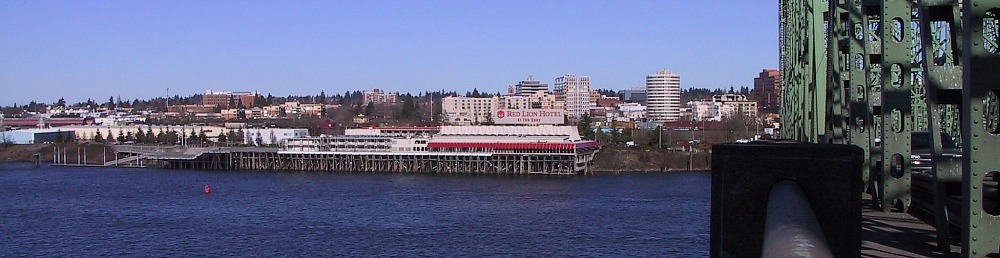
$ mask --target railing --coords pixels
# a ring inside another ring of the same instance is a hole
[[[801,187],[793,181],[786,180],[775,183],[771,188],[769,196],[761,257],[834,257],[829,246],[810,204]]]

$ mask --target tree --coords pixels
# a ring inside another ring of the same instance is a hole
[[[480,125],[495,125],[495,122],[493,118],[492,114],[489,114],[485,116],[485,121]]]
[[[595,138],[595,132],[593,126],[593,122],[589,115],[585,114],[580,118],[577,125],[579,133],[583,139],[594,140]]]
[[[161,127],[155,138],[156,139],[156,143],[161,144],[166,144],[167,142],[167,136],[165,132],[164,132],[162,128]]]
[[[199,143],[205,143],[209,142],[208,139],[208,138],[204,130],[203,130],[198,133]]]
[[[662,126],[657,126],[655,130],[650,133],[649,139],[648,146],[659,148],[662,146],[662,130],[663,130]]]
[[[65,108],[66,106],[66,102],[64,98],[60,97],[55,103],[54,105],[56,106]]]
[[[93,141],[99,143],[104,142],[104,138],[102,135],[102,134],[98,128],[95,133],[93,139]]]
[[[242,128],[238,128],[233,137],[231,137],[233,142],[239,144],[244,144],[245,142],[245,134]]]
[[[188,136],[187,141],[189,144],[194,142],[198,142],[198,136],[195,132],[194,130],[191,130],[189,135]]]
[[[365,116],[369,116],[373,113],[375,109],[374,104],[373,102],[369,102],[365,108],[364,110],[364,114]]]
[[[223,143],[228,143],[229,138],[228,140],[227,133],[225,132],[220,132],[218,136],[218,142]]]
[[[119,133],[116,139],[118,143],[122,143],[126,141],[125,133],[120,129]]]
[[[106,105],[108,110],[112,110],[116,108],[114,98],[114,96],[110,96],[108,101]]]

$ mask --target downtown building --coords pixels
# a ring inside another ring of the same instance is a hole
[[[780,95],[781,74],[779,69],[764,69],[754,81],[753,95],[752,99],[758,101],[759,113],[779,113],[781,100]]]
[[[258,93],[249,91],[243,92],[216,91],[208,90],[202,97],[202,105],[207,107],[240,108],[250,108],[254,106]]]
[[[548,84],[544,84],[539,81],[535,80],[530,75],[526,80],[518,82],[515,86],[516,92],[515,96],[523,96],[527,97],[540,92],[544,93],[548,93]]]
[[[691,101],[687,103],[689,110],[690,121],[710,121],[717,122],[738,116],[743,116],[749,120],[755,120],[757,116],[758,106],[756,101],[750,100],[744,95],[734,94],[725,94],[721,95],[714,95],[710,101],[703,100],[701,101]]]
[[[680,100],[681,94],[680,76],[671,72],[666,70],[662,70],[646,77],[646,88],[647,118],[652,122],[661,123],[678,121],[682,117]]]
[[[589,77],[585,76],[565,75],[555,79],[555,84],[553,93],[556,97],[556,101],[563,102],[565,106],[567,116],[572,121],[578,121],[584,114],[588,114],[592,106],[597,106],[591,95],[590,82]]]

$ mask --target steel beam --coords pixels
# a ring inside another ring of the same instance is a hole
[[[881,203],[883,211],[889,211],[895,206],[899,206],[903,212],[908,209],[910,202],[910,143],[912,124],[912,109],[910,83],[912,62],[910,49],[911,19],[912,2],[905,0],[887,0],[882,3],[880,30],[882,42],[881,88],[882,102],[882,137],[881,141],[883,150],[881,175],[882,185]]]
[[[972,0],[963,2],[962,44],[963,84],[962,88],[963,110],[970,111],[961,113],[963,152],[963,227],[966,231],[962,233],[963,257],[981,257],[997,253],[1000,248],[1000,220],[996,214],[990,214],[983,208],[984,198],[984,180],[988,173],[994,173],[1000,169],[1000,159],[996,158],[1000,150],[1000,96],[1000,55],[998,29],[998,21],[1000,14],[1000,0]]]
[[[939,249],[945,252],[950,251],[950,228],[947,210],[945,203],[947,192],[945,186],[947,182],[961,182],[961,174],[959,168],[940,169],[944,163],[942,152],[941,125],[943,120],[953,120],[954,117],[942,116],[941,109],[944,105],[956,106],[961,103],[962,67],[956,56],[961,52],[958,45],[961,40],[957,33],[961,30],[960,10],[958,0],[921,0],[919,10],[922,53],[923,55],[922,64],[926,98],[926,127],[930,140],[931,169],[935,224]]]

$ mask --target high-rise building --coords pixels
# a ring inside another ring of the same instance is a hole
[[[679,121],[681,117],[681,106],[680,99],[681,93],[680,76],[671,72],[666,70],[662,70],[646,77],[647,109],[647,117],[650,121],[659,123]]]
[[[754,90],[752,98],[758,102],[759,113],[778,113],[780,110],[780,88],[781,74],[779,69],[764,69],[755,80],[754,78]]]
[[[589,113],[589,110],[592,105],[590,93],[590,81],[588,76],[565,75],[555,79],[554,93],[557,101],[564,102],[566,107],[567,115],[571,120],[577,120],[585,114]]]
[[[529,96],[537,92],[548,92],[548,85],[546,84],[540,83],[540,81],[533,80],[532,76],[529,76],[527,79],[516,84],[516,96]]]

